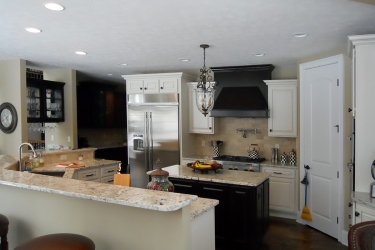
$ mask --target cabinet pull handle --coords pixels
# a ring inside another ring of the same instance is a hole
[[[223,189],[211,188],[203,187],[204,190],[214,191],[218,191],[223,192]]]
[[[109,183],[115,181],[113,179],[106,182],[108,182]]]
[[[174,184],[174,186],[183,187],[192,188],[192,185],[176,184]]]
[[[163,87],[160,88],[163,89]]]
[[[238,194],[246,194],[246,192],[240,191],[234,191]]]
[[[95,175],[93,174],[90,174],[86,175],[86,177],[89,177]]]
[[[113,171],[115,170],[111,170],[107,171],[107,173],[115,172]]]
[[[269,132],[272,132],[272,129],[270,129]]]
[[[283,174],[280,172],[272,172],[275,174]]]
[[[355,212],[355,216],[357,217],[361,214],[359,212]]]

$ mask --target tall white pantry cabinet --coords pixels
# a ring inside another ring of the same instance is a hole
[[[354,181],[355,193],[354,198],[359,193],[365,194],[369,199],[369,203],[364,204],[359,200],[354,199],[353,220],[353,224],[369,219],[375,218],[375,205],[372,201],[370,193],[370,184],[375,181],[372,177],[370,169],[373,161],[375,160],[375,145],[374,141],[375,137],[375,70],[375,34],[367,35],[349,36],[349,49],[352,60],[353,77],[352,81],[353,87],[353,116],[355,119],[355,177]]]

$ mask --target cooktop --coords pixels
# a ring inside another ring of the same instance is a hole
[[[259,163],[265,160],[265,158],[251,159],[249,157],[245,156],[236,156],[224,155],[220,155],[222,156],[213,157],[213,160],[227,161],[240,162],[258,163]]]

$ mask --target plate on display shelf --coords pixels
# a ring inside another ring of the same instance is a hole
[[[223,167],[222,165],[217,163],[209,164],[205,164],[204,162],[196,161],[195,162],[189,163],[187,163],[187,167],[188,167],[193,169],[193,171],[198,170],[202,172],[200,173],[207,173],[208,171],[213,170],[216,174],[216,172],[218,169],[222,169]]]

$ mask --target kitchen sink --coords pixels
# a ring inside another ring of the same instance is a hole
[[[66,172],[56,171],[49,171],[47,172],[31,172],[34,174],[46,175],[48,176],[63,177],[65,173]]]

